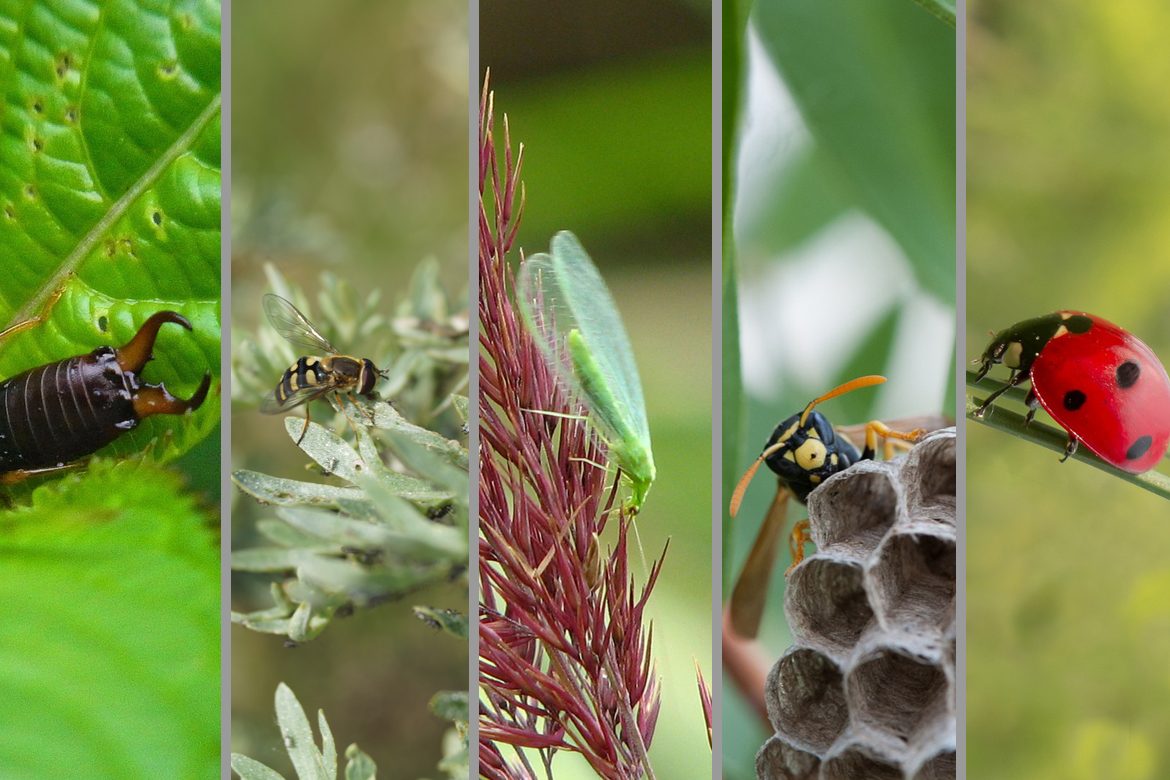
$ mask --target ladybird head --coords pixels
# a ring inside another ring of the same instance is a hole
[[[1050,340],[1065,333],[1085,333],[1092,327],[1092,319],[1083,313],[1071,311],[1060,311],[1051,314],[1019,322],[995,334],[992,340],[978,361],[981,365],[976,377],[977,381],[985,376],[993,365],[1000,363],[1013,371],[1029,372],[1033,362]]]

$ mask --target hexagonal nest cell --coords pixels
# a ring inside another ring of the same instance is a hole
[[[828,480],[808,497],[810,531],[818,549],[790,573],[784,607],[795,642],[772,668],[764,695],[775,732],[756,755],[757,776],[769,780],[849,780],[853,778],[890,778],[894,780],[939,780],[956,777],[955,637],[956,517],[955,428],[932,432],[905,457],[888,462],[864,461]]]

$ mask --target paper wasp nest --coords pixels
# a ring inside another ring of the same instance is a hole
[[[776,732],[756,755],[757,776],[771,780],[928,779],[956,777],[955,652],[955,574],[956,568],[955,429],[951,428],[931,433],[906,456],[890,462],[864,461],[833,477],[809,497],[810,529],[818,550],[790,573],[784,609],[795,640],[769,673],[765,694],[770,720]]]

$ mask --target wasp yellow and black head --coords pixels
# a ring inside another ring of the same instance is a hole
[[[732,497],[730,512],[733,517],[737,514],[744,492],[762,461],[778,476],[783,486],[787,487],[802,503],[806,501],[808,494],[826,479],[865,457],[847,440],[837,435],[831,423],[813,408],[818,404],[858,388],[884,383],[886,378],[876,375],[868,375],[847,382],[809,402],[802,412],[792,415],[776,427],[761,454],[741,479]]]

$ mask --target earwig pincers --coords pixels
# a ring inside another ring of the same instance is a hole
[[[150,360],[159,329],[168,322],[193,330],[189,321],[174,311],[160,311],[151,316],[128,343],[117,349],[104,345],[87,354],[72,357],[30,369],[0,383],[0,483],[14,483],[31,476],[70,467],[79,459],[92,454],[135,427],[142,419],[159,414],[181,414],[200,408],[208,393],[212,376],[207,372],[193,395],[185,400],[174,397],[162,384],[147,384],[139,374]]]

